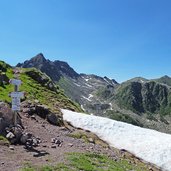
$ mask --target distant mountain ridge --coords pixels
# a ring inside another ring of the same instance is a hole
[[[105,101],[101,100],[100,101],[96,95],[98,90],[104,87],[110,86],[115,88],[118,84],[114,79],[110,79],[106,77],[102,77],[94,75],[80,74],[79,74],[65,62],[63,61],[55,60],[54,62],[47,59],[46,59],[42,53],[39,53],[39,54],[26,61],[22,63],[17,64],[17,67],[27,68],[34,67],[40,70],[45,73],[63,89],[64,89],[65,94],[78,103],[88,112],[94,112],[94,105],[96,106],[105,103]],[[109,105],[105,105],[108,106],[107,108],[111,107]]]
[[[120,84],[115,81],[114,79],[110,79],[106,77],[102,77],[91,74],[92,75],[83,74],[79,74],[65,62],[57,60],[53,62],[47,59],[41,53],[30,59],[16,66],[26,68],[34,67],[40,70],[45,73],[63,89],[65,94],[80,105],[86,112],[91,113],[134,124],[135,125],[147,127],[159,130],[166,132],[171,132],[171,128],[169,126],[171,123],[171,78],[168,76],[164,76],[158,79],[149,80],[145,78],[140,77],[136,77],[124,82]]]
[[[165,84],[169,86],[171,86],[171,77],[170,77],[166,75],[158,79],[154,79],[154,81],[164,84]]]
[[[67,63],[62,61],[56,60],[53,62],[51,61],[46,59],[42,53],[39,53],[39,54],[34,57],[33,57],[29,60],[28,60],[23,63],[21,63],[17,64],[17,67],[28,68],[34,67],[40,70],[45,73],[49,76],[55,81],[59,81],[59,80],[61,76],[67,76],[75,79],[79,76]]]

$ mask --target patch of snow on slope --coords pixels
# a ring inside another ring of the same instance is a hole
[[[88,80],[90,79],[85,79],[86,82],[90,81]]]
[[[84,96],[81,97],[91,102],[91,99],[88,98]]]
[[[109,103],[110,107],[110,110],[114,109],[112,107],[112,103]]]
[[[86,86],[91,87],[92,87],[92,85],[85,83]]]
[[[89,95],[88,99],[90,99],[94,96],[91,94],[90,94]]]
[[[160,167],[164,170],[171,171],[171,135],[159,132],[154,130],[142,128],[125,123],[97,116],[87,115],[82,113],[78,113],[67,110],[62,109],[63,117],[63,119],[69,122],[74,126],[80,128],[91,131],[97,135],[102,139],[110,144],[110,145],[119,149],[125,149],[146,161],[154,164]]]
[[[76,83],[73,83],[77,86],[80,87],[80,85]]]
[[[109,84],[110,84],[108,80],[105,78],[102,79]]]
[[[85,110],[82,104],[81,107],[85,112]]]

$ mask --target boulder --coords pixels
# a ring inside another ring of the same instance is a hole
[[[12,143],[10,144],[15,144],[20,143],[20,139],[22,136],[23,129],[22,128],[20,125],[17,125],[17,126],[9,128],[10,127],[6,127],[5,129],[7,133],[6,138]]]
[[[47,115],[47,121],[52,124],[55,125],[60,126],[60,119],[56,114],[52,113],[51,113]]]
[[[6,133],[5,128],[8,127],[12,127],[14,124],[14,114],[10,108],[9,105],[5,104],[7,103],[1,102],[0,103],[0,134],[5,135],[6,135]],[[17,124],[22,125],[21,121],[21,117],[20,119],[19,115],[17,115],[17,121],[16,119]]]
[[[45,119],[50,112],[48,107],[44,105],[37,105],[36,108],[36,114]]]
[[[14,138],[15,136],[12,132],[8,132],[6,136],[7,139],[9,140]]]
[[[9,79],[6,74],[6,73],[0,71],[0,85],[3,86],[4,84],[8,84],[9,83]]]
[[[32,136],[32,134],[28,133],[23,133],[20,139],[20,143],[22,144],[26,144],[27,140],[31,138]]]
[[[40,142],[41,144],[41,140],[40,139],[35,137],[30,133],[23,133],[23,134],[20,139],[20,143],[26,146],[24,147],[27,149],[32,149],[33,147],[37,147]]]

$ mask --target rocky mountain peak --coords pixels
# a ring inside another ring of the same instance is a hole
[[[42,65],[47,61],[43,54],[41,53],[38,54],[30,59],[31,60],[27,60],[23,63],[19,63],[18,62],[17,67],[29,68],[33,67],[37,68],[41,70]]]
[[[41,67],[44,63],[45,65],[46,60],[47,61],[43,54],[41,53],[38,54],[30,59],[30,60],[23,63],[26,65],[32,65],[32,67],[38,67],[36,68],[41,69]]]
[[[33,62],[40,63],[42,63],[46,61],[46,59],[42,53],[40,53],[38,54],[30,60]]]
[[[75,78],[79,77],[79,74],[76,72],[75,72],[73,68],[72,68],[65,62],[57,60],[53,62],[54,61],[47,60],[42,53],[40,53],[38,54],[30,59],[31,60],[28,60],[23,63],[21,63],[17,64],[17,67],[29,68],[34,67],[40,70],[45,73],[54,81],[58,81],[62,76],[66,76],[70,78]]]
[[[171,77],[167,76],[169,75],[165,75],[160,78],[154,80],[160,83],[165,84],[167,84],[165,85],[171,86]]]
[[[167,76],[169,75],[165,75],[160,78],[171,79],[171,77]]]
[[[80,76],[79,75],[78,73],[74,71],[74,69],[70,67],[68,63],[63,61],[56,60],[53,62],[56,67],[64,74],[66,75],[64,76],[68,76],[72,78],[76,78]]]

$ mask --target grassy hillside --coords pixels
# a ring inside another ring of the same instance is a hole
[[[11,66],[2,61],[0,61],[0,79],[1,77],[0,81],[1,79],[0,84],[0,99],[1,101],[10,102],[10,100],[9,93],[13,91],[13,86],[9,84],[9,78],[10,80],[13,76],[13,71]],[[7,80],[8,81],[4,83],[3,81],[4,79],[4,75]]]
[[[54,110],[58,110],[60,108],[64,108],[76,111],[82,111],[78,104],[77,104],[72,101],[66,96],[64,94],[62,90],[56,85],[55,85],[49,77],[36,69],[32,68],[30,69],[20,69],[20,74],[19,79],[23,80],[22,81],[22,84],[20,88],[20,91],[24,91],[26,94],[25,100],[35,101],[33,100],[37,99],[41,103],[46,105],[50,107],[50,108]],[[8,84],[10,83],[6,83],[2,86],[0,86],[0,99],[1,101],[5,101],[9,103],[11,102],[11,98],[9,97],[9,93],[13,91],[13,85]],[[0,68],[3,72],[8,78],[9,79],[13,78],[13,68],[3,62],[0,62]]]
[[[136,82],[126,82],[124,83],[119,87],[115,96],[115,99],[118,105],[123,108],[131,110],[136,113],[142,114],[140,113],[158,113],[162,115],[170,115],[171,111],[171,92],[169,88],[165,85],[158,83],[154,81],[149,81],[144,83]]]

